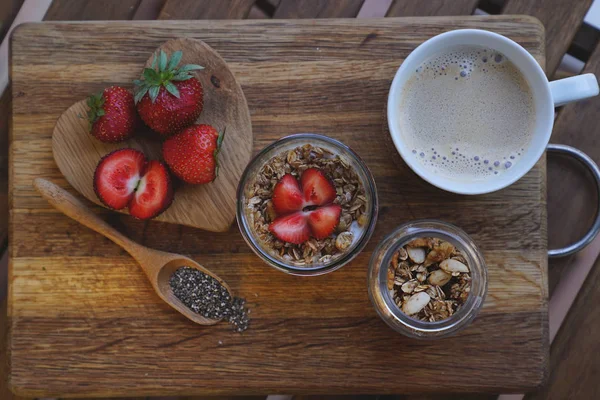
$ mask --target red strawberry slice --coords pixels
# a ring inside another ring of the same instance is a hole
[[[148,219],[157,216],[169,207],[173,198],[173,193],[169,174],[166,166],[159,161],[153,160],[148,163],[141,179],[140,180],[134,195],[129,204],[129,213],[133,216],[139,219]]]
[[[95,171],[93,183],[95,192],[100,200],[107,206],[113,209],[118,210],[125,208],[132,198],[146,163],[146,159],[143,153],[134,149],[128,148],[114,151],[102,158]]]
[[[290,174],[285,174],[276,185],[273,192],[272,200],[275,210],[278,215],[282,215],[302,210],[303,206],[303,196],[298,182],[296,178]]]
[[[340,205],[336,204],[331,204],[331,205],[320,207],[315,210],[308,213],[308,224],[313,237],[317,239],[322,239],[326,238],[332,234],[339,222],[342,209]]]
[[[298,212],[277,218],[270,224],[269,229],[279,240],[290,243],[299,244],[306,242],[310,236],[310,231],[307,222],[306,212]]]
[[[305,206],[319,206],[331,203],[336,199],[336,191],[334,186],[330,180],[326,177],[322,171],[315,168],[308,168],[302,175],[300,181],[304,196]]]

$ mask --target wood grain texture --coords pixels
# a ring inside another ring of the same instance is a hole
[[[196,64],[204,66],[203,70],[195,74],[202,84],[204,92],[204,109],[196,122],[213,126],[220,132],[226,131],[219,157],[219,172],[215,181],[204,185],[180,185],[175,191],[175,197],[170,207],[155,219],[218,232],[228,231],[235,218],[237,184],[251,156],[253,137],[249,111],[243,91],[223,59],[212,49],[202,41],[190,39],[175,39],[161,45],[160,49],[169,55],[179,50],[184,54],[180,64]],[[89,134],[88,121],[79,117],[87,113],[86,100],[81,100],[66,110],[59,118],[53,133],[52,142],[53,156],[59,168],[69,183],[84,196],[97,204],[102,205],[94,191],[93,182],[94,172],[101,158],[117,149],[131,147],[139,149],[150,159],[162,159],[162,141],[150,132],[140,132],[132,139],[116,144],[102,143]],[[84,81],[86,74],[93,76],[96,66],[78,74]],[[149,68],[152,62],[152,55],[144,65]],[[144,66],[141,62],[138,67],[138,75]]]
[[[6,298],[0,301],[0,398],[4,400],[28,400],[27,398],[16,396],[10,391],[8,383],[8,368],[9,358],[7,352],[6,341],[9,325],[7,315],[7,303]],[[29,400],[33,400],[30,397]]]
[[[583,22],[584,17],[593,0],[579,0],[575,1],[553,0],[507,0],[502,11],[505,14],[525,14],[538,18],[546,28],[546,70],[547,76],[552,77],[560,63],[560,62],[570,45],[577,31]]]
[[[0,249],[5,249],[8,233],[8,159],[9,133],[11,117],[11,102],[12,92],[9,85],[0,98]]]
[[[228,0],[224,1],[204,0],[167,0],[159,16],[159,19],[178,20],[201,19],[241,19],[246,18],[255,0]]]
[[[273,18],[338,18],[351,18],[356,17],[364,0],[339,0],[335,1],[321,0],[281,0],[275,11]]]
[[[512,37],[543,61],[543,27],[528,17],[475,17],[415,19],[174,22],[114,23],[108,30],[105,23],[28,25],[17,30],[13,44],[12,65],[16,95],[11,170],[11,279],[10,306],[12,385],[21,394],[49,396],[86,394],[95,396],[138,395],[309,393],[405,393],[429,391],[519,391],[539,386],[547,373],[547,324],[545,160],[516,184],[498,193],[474,197],[452,195],[428,186],[405,166],[395,167],[382,136],[382,112],[391,80],[402,59],[423,40],[453,28],[487,28]],[[252,115],[256,151],[276,139],[294,132],[320,132],[341,140],[359,153],[373,171],[379,191],[380,213],[377,229],[365,250],[354,261],[337,272],[312,279],[289,276],[266,266],[249,250],[235,227],[218,234],[154,221],[146,223],[95,206],[95,210],[121,232],[152,248],[189,255],[228,282],[235,293],[246,297],[252,312],[251,328],[240,336],[224,325],[202,328],[190,323],[161,302],[133,261],[116,245],[59,214],[34,192],[30,182],[38,175],[68,186],[52,160],[50,137],[55,120],[72,101],[109,83],[127,82],[140,61],[165,39],[181,36],[203,39],[225,58],[244,89]],[[371,252],[382,238],[401,222],[426,217],[445,220],[463,227],[481,246],[489,268],[489,294],[480,316],[461,335],[438,342],[416,342],[393,332],[379,319],[369,303],[366,288],[366,270]],[[94,40],[127,42],[128,50],[105,54],[88,44],[93,32]],[[64,74],[51,74],[52,68],[92,68],[82,81],[67,82]],[[441,372],[435,386],[429,384],[432,370]],[[389,379],[390,371],[401,371],[406,379]],[[31,70],[48,71],[32,80]],[[461,369],[456,368],[457,353],[461,355]],[[54,93],[51,103],[43,95]]]
[[[194,268],[215,279],[231,294],[231,290],[228,284],[209,270],[187,257],[177,254],[163,252],[142,246],[128,238],[100,218],[84,204],[70,193],[44,178],[36,178],[33,184],[37,191],[55,208],[70,218],[109,239],[131,255],[137,262],[146,275],[152,286],[160,298],[191,321],[203,325],[215,325],[219,320],[207,318],[191,310],[180,301],[174,294],[169,284],[169,279],[173,273],[182,267]]]
[[[427,16],[447,16],[470,15],[474,12],[479,0],[433,0],[425,1],[403,0],[394,0],[386,16],[389,17]]]
[[[78,20],[128,20],[132,18],[140,1],[141,0],[105,0],[99,1],[65,0],[53,0],[52,4],[48,10],[44,19],[48,21],[60,20],[64,21],[69,20],[77,21]]]

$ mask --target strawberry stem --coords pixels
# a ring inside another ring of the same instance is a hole
[[[213,183],[216,178],[217,178],[219,170],[218,154],[219,154],[224,138],[226,130],[226,126],[220,134],[219,132],[219,135],[217,139],[217,146],[213,154],[215,161],[215,176],[213,179]]]
[[[204,67],[194,64],[187,64],[177,68],[177,66],[180,62],[183,55],[182,51],[175,51],[169,58],[165,52],[161,49],[158,55],[154,53],[153,60],[150,68],[144,68],[142,75],[142,79],[133,81],[135,88],[135,103],[137,103],[148,93],[153,104],[160,93],[160,88],[163,87],[172,95],[179,98],[180,94],[177,88],[172,82],[177,81],[184,81],[193,77],[192,71],[205,69]]]
[[[91,131],[93,125],[99,118],[105,114],[103,107],[105,100],[103,96],[103,92],[97,93],[99,94],[89,96],[86,101],[86,103],[89,108],[87,114],[87,118],[89,122],[89,128]]]

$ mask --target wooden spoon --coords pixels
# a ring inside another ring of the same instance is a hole
[[[191,267],[213,277],[231,293],[229,286],[219,277],[199,264],[187,257],[180,255],[156,250],[145,247],[127,238],[93,213],[89,208],[69,193],[50,181],[37,177],[34,181],[34,187],[51,205],[69,217],[89,228],[101,234],[114,242],[128,252],[138,263],[147,276],[154,289],[160,298],[193,322],[203,325],[212,325],[220,321],[218,320],[206,318],[194,312],[185,305],[175,296],[170,287],[169,280],[173,272],[184,266]]]

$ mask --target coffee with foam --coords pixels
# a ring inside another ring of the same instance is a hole
[[[515,65],[503,55],[488,48],[469,46],[461,46],[450,49],[422,63],[405,84],[400,102],[399,119],[402,139],[411,150],[410,156],[418,160],[423,167],[438,175],[457,180],[485,180],[503,173],[518,163],[531,140],[535,123],[535,109],[532,92],[525,78]]]

